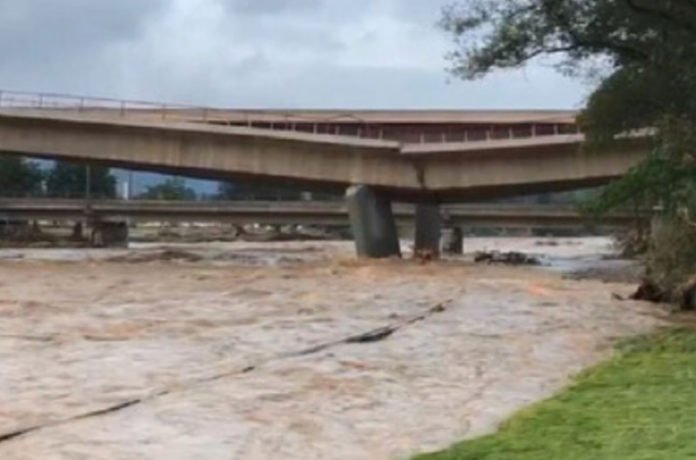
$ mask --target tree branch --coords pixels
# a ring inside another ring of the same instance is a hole
[[[624,0],[629,9],[638,14],[656,17],[666,22],[671,23],[685,30],[696,33],[696,23],[692,23],[687,20],[684,20],[683,15],[673,14],[663,9],[657,8],[652,8],[638,3],[638,0]],[[687,4],[686,7],[694,9],[694,13],[696,16],[696,2],[687,0]]]
[[[572,51],[583,48],[592,48],[617,52],[629,55],[636,59],[648,60],[649,56],[646,52],[641,49],[631,46],[626,43],[613,42],[608,40],[596,40],[598,39],[589,40],[581,37],[579,32],[574,27],[574,19],[562,13],[558,6],[560,4],[550,1],[545,1],[542,5],[547,15],[552,17],[563,26],[564,32],[568,34],[573,44],[568,47],[568,51]]]

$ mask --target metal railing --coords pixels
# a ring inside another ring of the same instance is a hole
[[[169,120],[212,121],[216,111],[219,115],[227,110],[190,105],[114,99],[49,93],[40,93],[0,90],[0,108],[5,109],[34,110],[83,113],[87,114],[123,117],[148,117]]]
[[[250,126],[269,114],[269,110],[257,109],[239,109],[143,101],[72,95],[53,93],[40,93],[0,90],[0,108],[35,110],[51,110],[63,112],[96,113],[121,117],[133,117],[154,116],[166,120],[180,120],[214,122],[226,121],[232,123],[231,116],[235,117],[234,124],[241,124],[241,120]],[[367,124],[368,122],[349,112],[326,115],[299,114],[293,111],[273,110],[273,117],[281,120],[276,125],[305,123],[316,124],[348,121]]]
[[[50,93],[37,93],[17,91],[0,90],[0,109],[49,111],[59,113],[73,113],[97,117],[135,118],[147,121],[196,122],[232,126],[239,126],[276,131],[292,131],[317,134],[337,135],[373,139],[390,139],[385,133],[384,127],[377,123],[372,123],[349,111],[332,113],[326,115],[277,110],[270,111],[258,109],[228,109],[191,105],[115,99]],[[509,127],[500,135],[501,130],[491,129],[486,131],[480,136],[470,136],[467,131],[456,135],[445,132],[439,133],[413,132],[413,143],[433,143],[466,142],[553,136],[561,134],[577,134],[579,130],[577,126],[556,122],[554,117],[547,120],[537,119],[518,123],[530,125],[530,129],[522,135],[514,127]],[[553,127],[550,133],[540,133],[537,128],[542,125]],[[351,130],[341,129],[340,125],[348,123],[359,126]]]

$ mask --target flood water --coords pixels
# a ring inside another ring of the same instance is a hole
[[[515,410],[557,392],[579,371],[608,356],[616,339],[653,330],[664,322],[663,314],[647,303],[617,301],[612,294],[627,295],[634,285],[565,278],[567,271],[614,262],[605,259],[614,252],[607,238],[542,240],[537,238],[466,239],[466,252],[485,249],[516,250],[540,255],[545,267],[476,266],[467,258],[424,264],[409,260],[355,261],[350,243],[235,243],[176,246],[140,245],[127,250],[0,250],[0,436],[0,459],[19,459],[401,459],[418,452],[442,448],[461,439],[490,432]],[[392,325],[393,334],[378,339],[346,343],[343,339]]]

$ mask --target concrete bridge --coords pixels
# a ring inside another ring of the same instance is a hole
[[[247,113],[249,122],[243,127],[231,117],[236,111],[222,112],[204,109],[199,118],[188,108],[156,108],[119,106],[99,107],[94,103],[82,100],[76,108],[50,104],[50,97],[41,97],[35,105],[18,103],[2,104],[10,98],[5,92],[0,99],[0,152],[53,159],[82,161],[118,167],[147,170],[213,179],[251,179],[257,181],[297,183],[306,188],[347,189],[348,207],[360,255],[379,257],[399,254],[391,205],[392,200],[421,203],[416,213],[417,246],[433,247],[440,228],[437,205],[446,202],[458,202],[573,189],[603,184],[622,175],[644,157],[647,151],[646,139],[625,139],[600,154],[587,154],[581,151],[583,135],[560,132],[576,130],[572,121],[547,123],[516,120],[516,125],[510,123],[510,114],[469,112],[461,126],[474,126],[479,116],[483,125],[490,127],[484,140],[460,140],[453,142],[446,136],[439,142],[408,143],[386,139],[383,125],[381,139],[334,134],[320,134],[317,121],[313,133],[258,126],[260,122]],[[530,126],[527,136],[519,137],[513,126]],[[492,136],[507,125],[508,138]],[[552,134],[537,135],[551,125]],[[400,112],[380,112],[396,118]],[[274,114],[255,111],[258,117]]]

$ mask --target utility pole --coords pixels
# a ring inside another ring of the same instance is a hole
[[[85,164],[85,188],[84,192],[85,206],[85,226],[92,226],[91,219],[91,207],[90,203],[91,197],[91,169],[89,164]]]
[[[88,204],[91,198],[91,170],[90,165],[87,164],[85,167],[85,200]]]

